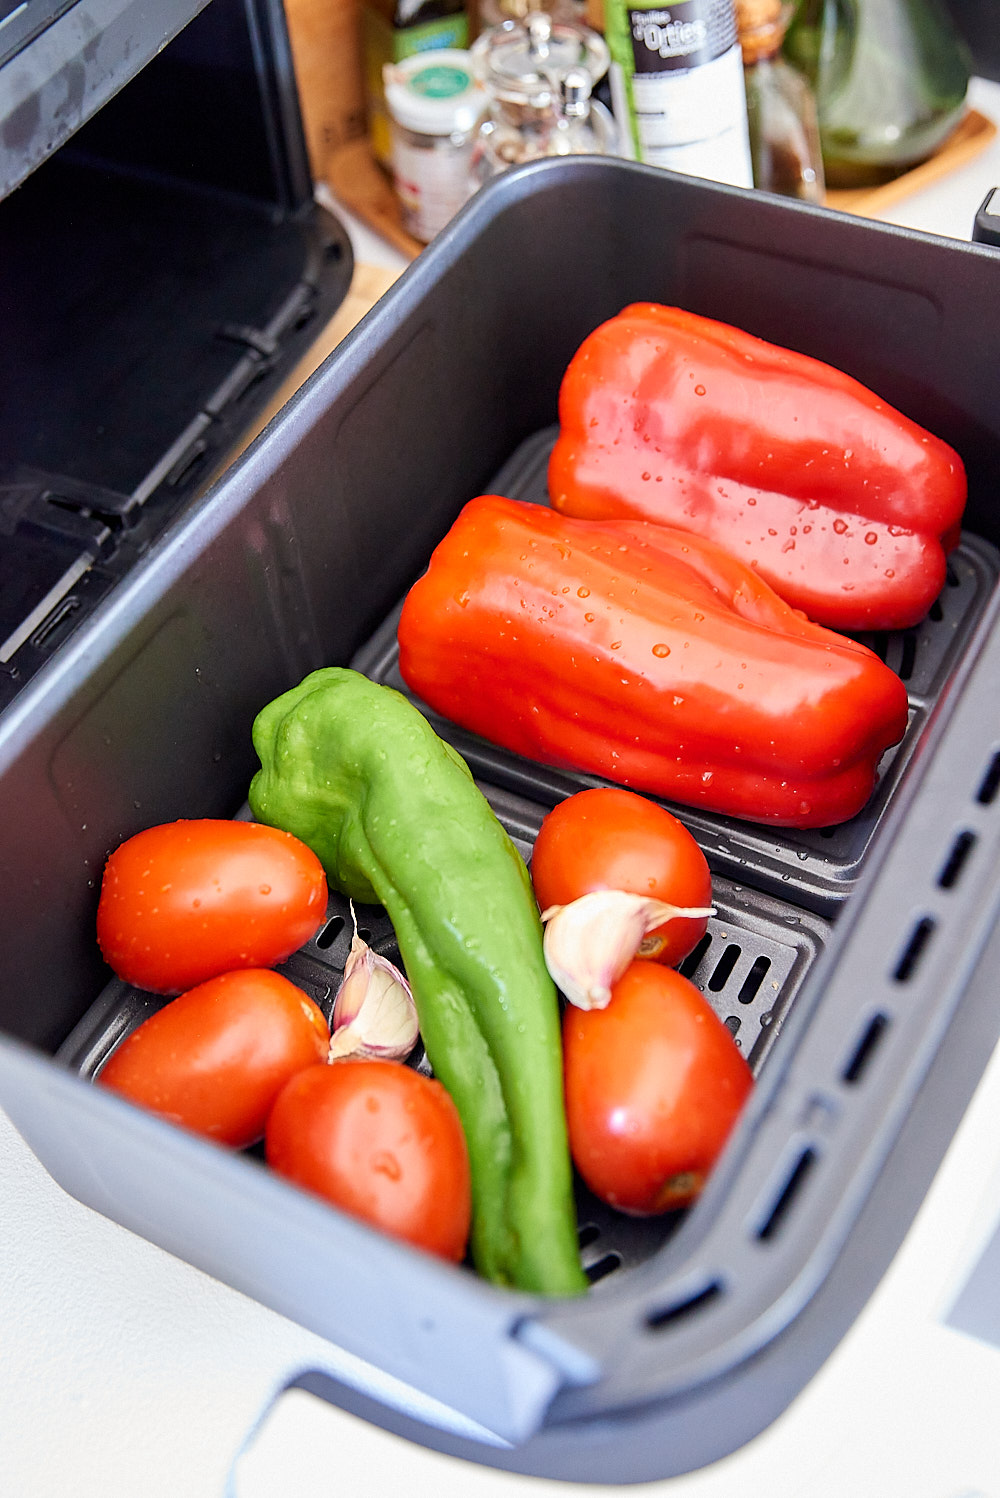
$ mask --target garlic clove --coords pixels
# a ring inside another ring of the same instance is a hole
[[[583,1010],[607,1007],[613,985],[637,955],[645,934],[673,918],[701,918],[714,913],[714,907],[679,907],[647,897],[616,890],[593,891],[564,906],[553,906],[541,913],[545,928],[543,946],[546,964],[554,982],[570,1003]]]
[[[403,1061],[413,1051],[419,1037],[417,1013],[409,984],[398,968],[387,959],[373,951],[359,936],[355,919],[355,930],[344,974],[334,1002],[328,1060],[333,1061],[350,1055]]]

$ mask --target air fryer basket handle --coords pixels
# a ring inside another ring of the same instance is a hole
[[[974,242],[1000,247],[1000,187],[993,187],[989,192],[976,213],[971,237]]]

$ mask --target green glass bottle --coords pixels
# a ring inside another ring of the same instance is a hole
[[[810,80],[816,97],[825,176],[830,187],[858,187],[887,181],[930,157],[962,118],[971,68],[969,56],[941,0],[800,0],[783,45],[785,54]]]

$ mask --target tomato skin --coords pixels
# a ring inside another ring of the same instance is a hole
[[[750,1069],[729,1032],[694,985],[677,972],[656,963],[636,959],[613,988],[607,1009],[584,1011],[567,1007],[563,1028],[566,1106],[571,1150],[577,1169],[595,1195],[617,1209],[636,1215],[652,1215],[689,1204],[698,1195],[726,1141],[753,1084]]]
[[[110,854],[105,867],[97,915],[97,939],[106,962],[123,980],[154,993],[178,993],[233,969],[271,967],[284,960],[314,935],[325,917],[328,894],[325,873],[317,856],[302,842],[282,830],[253,822],[193,818],[156,826],[134,835]]]
[[[576,793],[557,805],[543,820],[532,854],[531,875],[540,909],[566,904],[594,890],[611,889],[647,896],[682,907],[709,907],[712,895],[711,874],[703,852],[690,832],[669,811],[635,792],[603,786]],[[648,933],[640,950],[640,956],[674,966],[692,951],[707,929],[707,917],[674,919]]]
[[[275,971],[247,968],[216,977],[174,999],[142,1023],[115,1050],[98,1075],[96,1082],[187,1129],[239,1149],[262,1138],[268,1113],[280,1090],[292,1076],[326,1058],[330,1032],[320,1008],[301,990]]]
[[[442,1084],[396,1062],[349,1058],[302,1072],[288,1083],[275,1102],[266,1127],[266,1155],[269,1165],[281,1175],[383,1231],[455,1263],[463,1259],[471,1220],[470,1171],[465,1141],[455,1104]]]

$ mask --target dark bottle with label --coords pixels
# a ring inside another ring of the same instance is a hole
[[[630,139],[633,155],[642,162],[741,186],[753,186],[742,56],[735,21],[733,0],[682,0],[666,5],[645,0],[605,0],[605,32],[612,58],[610,77],[614,111],[622,134]]]
[[[807,75],[815,92],[827,185],[839,187],[857,187],[885,182],[929,157],[945,140],[963,115],[971,63],[942,0],[800,0],[786,37],[784,52]]]
[[[754,183],[757,188],[813,202],[824,201],[824,176],[815,100],[807,79],[782,56],[782,43],[794,7],[780,0],[736,0],[736,13],[743,56]]]
[[[469,41],[469,17],[464,0],[363,0],[361,16],[370,135],[375,156],[387,167],[391,162],[392,150],[391,124],[385,100],[383,73],[386,64],[397,63],[418,52],[440,49],[466,49]]]

